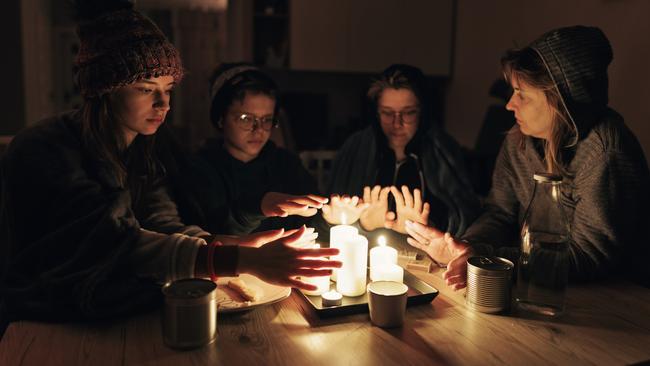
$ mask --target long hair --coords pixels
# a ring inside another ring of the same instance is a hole
[[[160,171],[160,166],[154,152],[155,135],[147,136],[138,135],[128,147],[126,143],[119,116],[116,115],[112,106],[109,93],[98,97],[86,99],[80,111],[83,147],[91,155],[93,159],[108,167],[119,187],[131,190],[133,195],[137,196],[144,180],[151,182]]]
[[[549,172],[568,176],[562,153],[563,149],[571,146],[570,141],[573,141],[577,133],[562,102],[561,95],[539,55],[530,46],[522,49],[511,49],[502,57],[501,62],[504,75],[507,81],[516,79],[544,92],[553,115],[550,137],[544,140],[544,159],[548,173]]]

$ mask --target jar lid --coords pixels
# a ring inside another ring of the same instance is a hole
[[[468,270],[479,275],[484,275],[501,276],[508,275],[514,266],[512,262],[504,258],[498,257],[475,256],[467,259],[468,266]]]
[[[534,180],[538,182],[555,183],[561,183],[563,179],[561,175],[560,175],[542,172],[544,173],[535,173],[533,176]]]
[[[212,281],[204,279],[194,278],[188,278],[174,281],[166,284],[163,286],[162,291],[165,296],[168,300],[191,300],[204,298],[209,299],[216,297],[216,291],[217,285]]]

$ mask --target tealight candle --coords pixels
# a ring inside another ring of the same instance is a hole
[[[374,274],[374,278],[372,278],[372,281],[390,281],[403,283],[404,272],[403,268],[398,265],[394,264],[386,264],[381,266],[375,267]]]
[[[325,306],[337,306],[342,304],[342,294],[334,290],[333,290],[325,292],[321,295],[322,299],[322,305]]]
[[[366,290],[367,267],[368,259],[368,240],[363,236],[358,235],[342,242],[340,248],[340,258],[342,263],[342,267],[338,271],[337,291],[341,293],[345,296],[360,296],[364,294]]]
[[[354,227],[349,225],[345,225],[346,220],[346,216],[342,215],[341,220],[342,224],[334,226],[330,230],[330,247],[340,249],[340,245],[342,242],[350,240],[358,235],[358,229]],[[337,281],[337,275],[338,269],[334,269],[331,278],[333,281]],[[340,254],[336,256],[332,256],[331,260],[341,260]]]
[[[380,279],[376,278],[376,271],[380,268],[384,268],[389,266],[387,265],[397,265],[398,254],[397,250],[386,245],[386,241],[383,235],[378,238],[379,246],[375,247],[370,250],[370,277],[371,281],[377,281]]]
[[[301,290],[305,295],[316,296],[320,295],[329,290],[330,284],[330,276],[322,276],[320,277],[301,277],[301,281],[305,283],[311,284],[317,286],[317,289],[313,290]],[[320,249],[320,244],[314,244],[309,247],[315,249]]]

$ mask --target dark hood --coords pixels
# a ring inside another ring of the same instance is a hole
[[[606,36],[598,27],[573,26],[553,30],[545,34],[531,44],[530,47],[537,52],[542,59],[558,89],[566,110],[578,133],[577,139],[583,138],[600,116],[607,110],[608,98],[608,83],[607,68],[613,57],[611,46]]]

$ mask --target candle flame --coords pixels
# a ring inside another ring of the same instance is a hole
[[[341,217],[341,224],[345,224],[344,225],[346,224],[346,220],[347,218],[344,212],[343,214],[342,212]]]
[[[383,235],[378,237],[378,242],[379,246],[386,246],[386,240],[384,236]]]

